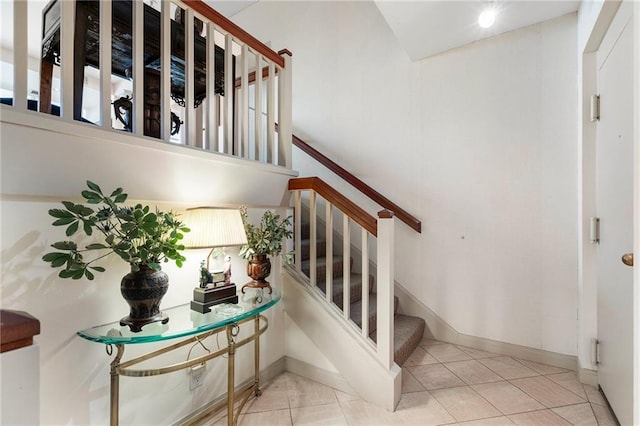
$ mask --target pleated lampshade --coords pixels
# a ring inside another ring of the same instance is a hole
[[[247,238],[239,209],[233,209],[209,207],[188,208],[181,221],[192,230],[184,235],[184,247],[193,249],[204,248],[225,247],[243,245],[247,243]]]

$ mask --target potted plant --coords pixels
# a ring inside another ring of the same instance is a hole
[[[282,253],[283,245],[283,240],[289,238],[294,234],[291,229],[291,216],[283,218],[280,215],[268,210],[264,213],[259,224],[255,225],[249,222],[246,206],[242,206],[240,210],[242,219],[247,237],[247,244],[241,247],[239,255],[248,260],[247,273],[253,280],[242,287],[243,294],[246,287],[253,288],[269,288],[270,294],[272,290],[270,284],[266,280],[270,273],[271,269],[271,264],[269,256],[277,256]]]
[[[130,306],[130,314],[121,320],[121,325],[128,325],[133,332],[140,331],[143,325],[162,320],[163,325],[169,320],[159,309],[160,302],[168,288],[168,276],[161,269],[161,263],[172,261],[180,268],[186,259],[181,253],[185,248],[181,241],[185,232],[189,232],[188,228],[177,220],[178,215],[172,211],[163,212],[145,205],[125,206],[128,195],[119,187],[106,197],[97,184],[87,180],[88,189],[81,192],[88,205],[62,201],[64,209],[49,209],[49,215],[55,218],[53,226],[66,226],[66,236],[70,237],[78,233],[88,237],[98,235],[100,239],[82,247],[73,241],[58,241],[51,245],[56,250],[45,254],[42,259],[54,268],[62,268],[58,274],[59,278],[83,279],[93,280],[96,272],[104,272],[105,268],[95,263],[114,253],[130,265],[131,272],[124,276],[121,282],[121,293]],[[86,256],[90,253],[96,254],[90,260]]]

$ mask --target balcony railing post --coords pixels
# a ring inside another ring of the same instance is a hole
[[[283,58],[285,62],[284,68],[278,70],[278,103],[278,160],[277,164],[288,168],[292,168],[292,56],[291,52],[286,49],[278,52]]]
[[[61,19],[60,20],[60,36],[61,88],[61,106],[62,118],[66,121],[72,121],[74,112],[74,36],[75,9],[76,3],[69,1],[60,2]]]
[[[378,212],[377,231],[377,314],[377,350],[378,358],[387,369],[392,367],[394,360],[393,354],[394,344],[393,328],[394,288],[394,224],[395,220],[392,212],[385,210]]]
[[[13,41],[14,45],[13,58],[14,63],[13,76],[14,82],[13,89],[14,107],[19,111],[27,111],[28,71],[28,56],[24,53],[28,51],[28,46],[27,42],[28,38],[28,3],[20,0],[14,0],[13,7],[14,18],[13,27]]]
[[[100,2],[100,7],[99,11],[100,15],[100,63],[100,123],[103,128],[109,130],[112,128],[111,117],[111,82],[112,44],[112,4],[111,0],[104,0]]]

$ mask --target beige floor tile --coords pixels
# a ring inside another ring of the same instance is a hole
[[[291,426],[292,424],[290,410],[287,409],[283,410],[278,410],[256,413],[249,413],[240,415],[237,425],[240,426]]]
[[[569,391],[563,387],[553,382],[544,376],[536,377],[511,380],[510,382],[548,408],[556,407],[586,402],[586,400]]]
[[[425,348],[425,349],[431,346],[436,345],[442,344],[446,344],[446,342],[443,342],[436,340],[424,337],[420,340],[419,346]]]
[[[517,361],[529,368],[533,370],[542,375],[554,374],[561,373],[569,371],[568,370],[557,367],[526,360],[520,359],[518,357]]]
[[[441,364],[435,364],[431,365],[427,365],[412,367],[407,367],[410,372],[427,390],[431,390],[459,386],[463,386],[465,383],[449,370]]]
[[[453,345],[449,344],[445,344],[443,345],[434,345],[427,348],[427,352],[440,362],[449,362],[467,360],[473,359],[467,354]]]
[[[426,390],[425,388],[411,373],[407,368],[402,368],[402,388],[401,393],[417,392]]]
[[[581,382],[579,381],[575,372],[566,372],[566,373],[547,375],[546,377],[574,393],[587,401],[587,397]]]
[[[471,348],[463,346],[457,346],[458,348],[466,353],[473,358],[476,359],[489,358],[502,356],[499,354],[497,354],[480,350],[479,349]]]
[[[411,425],[436,425],[455,422],[455,420],[428,391],[423,391],[403,395],[396,410],[397,414],[404,424]]]
[[[294,373],[285,372],[265,383],[261,383],[261,389],[264,390],[268,389],[271,390],[287,390],[287,377],[291,376],[292,377],[296,376]]]
[[[282,409],[289,409],[289,403],[288,392],[285,390],[272,390],[269,388],[263,388],[261,397],[252,398],[247,402],[243,408],[243,413],[249,413],[267,411]]]
[[[333,404],[320,405],[316,406],[295,408],[291,409],[291,416],[293,426],[304,425],[341,426],[347,426],[348,424],[338,403],[331,403]]]
[[[502,416],[500,417],[496,417],[459,423],[460,425],[469,426],[505,426],[509,425],[510,426],[514,424],[508,417]]]
[[[583,384],[583,388],[588,398],[589,402],[600,405],[607,405],[607,404],[599,389],[591,385]]]
[[[404,367],[420,365],[434,364],[439,362],[424,349],[418,346],[405,362],[403,366]]]
[[[344,392],[338,390],[334,390],[338,402],[347,401],[357,400],[359,399],[357,396]]]
[[[610,410],[607,406],[595,404],[591,404],[594,413],[598,423],[601,426],[612,426],[617,425],[617,422],[612,414]]]
[[[476,384],[500,381],[504,380],[482,364],[475,360],[470,360],[468,361],[461,361],[445,363],[444,365],[467,384]]]
[[[311,380],[295,375],[287,376],[287,389],[290,407],[295,408],[333,403],[337,403],[337,400],[334,389]]]
[[[571,425],[561,417],[550,410],[539,410],[541,411],[536,411],[511,415],[509,417],[516,425],[537,426],[556,426]]]
[[[490,383],[471,386],[472,388],[504,414],[512,414],[543,409],[545,408],[544,406],[508,382],[504,381],[502,382]]]
[[[555,408],[551,410],[572,424],[578,426],[598,426],[597,422],[590,404],[588,402],[583,404],[579,404]]]
[[[347,422],[351,426],[385,426],[402,425],[403,423],[397,412],[392,412],[366,402],[361,400],[349,401],[341,403],[342,410]]]
[[[477,360],[503,378],[508,380],[512,379],[537,376],[539,374],[533,370],[527,367],[510,357],[504,356],[500,357],[483,359]]]
[[[457,421],[467,421],[500,416],[502,414],[484,399],[469,386],[437,390],[430,392],[438,401]]]

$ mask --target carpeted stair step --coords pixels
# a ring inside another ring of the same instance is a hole
[[[350,304],[361,300],[362,294],[362,274],[350,273]],[[344,288],[344,281],[342,276],[333,279],[332,287],[333,301],[342,311],[343,304]],[[325,295],[326,280],[319,280],[317,286]],[[370,274],[369,279],[369,293],[372,293],[374,278]]]
[[[425,320],[422,318],[400,314],[396,314],[394,318],[394,361],[401,367],[414,351],[423,337],[425,326]],[[370,337],[375,343],[376,339],[376,333],[375,331],[370,334]]]
[[[321,282],[326,280],[326,269],[327,259],[326,257],[316,258],[316,282]],[[332,258],[333,265],[333,269],[332,274],[334,278],[338,278],[342,277],[343,273],[343,255],[337,255]],[[304,274],[308,277],[310,276],[310,260],[304,260],[301,264],[301,269]],[[350,261],[352,264],[352,258]]]
[[[304,261],[309,260],[310,256],[310,252],[311,242],[309,239],[301,240],[301,259]],[[316,239],[316,258],[326,257],[326,243],[324,239]]]
[[[372,292],[369,296],[369,334],[374,333],[377,328],[377,294]],[[351,304],[350,309],[350,318],[358,327],[362,327],[362,300],[358,300],[358,301]],[[394,315],[396,311],[398,306],[398,298],[394,296]]]

